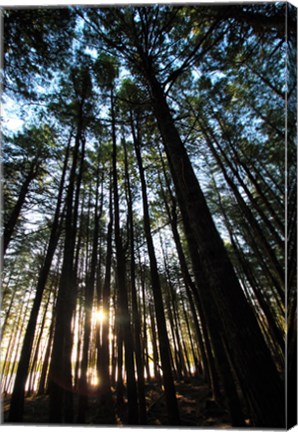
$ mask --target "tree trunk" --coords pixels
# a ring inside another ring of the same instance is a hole
[[[284,222],[280,219],[279,215],[273,207],[264,191],[264,187],[267,191],[268,187],[269,186],[265,183],[262,188],[257,179],[252,173],[252,170],[247,166],[244,160],[244,156],[240,157],[236,148],[234,144],[228,136],[228,142],[233,154],[233,158],[238,166],[242,166],[247,176],[255,188],[257,192],[271,216],[274,222],[277,229],[279,230],[280,236],[284,237],[284,228],[285,230]],[[219,122],[222,129],[224,131],[223,121],[219,118]],[[264,184],[264,178],[263,181]]]
[[[148,311],[147,313],[148,308],[146,306],[145,297],[146,299],[145,292],[145,277],[144,272],[142,268],[142,265],[140,256],[139,254],[138,259],[140,271],[140,278],[142,294],[143,306],[143,330],[141,338],[143,342],[143,353],[145,365],[146,375],[147,381],[151,381],[151,375],[149,366],[148,349],[148,345],[147,324],[146,320]]]
[[[117,155],[116,134],[115,111],[113,91],[111,91],[112,134],[113,148],[113,181],[114,203],[114,216],[116,256],[117,265],[116,268],[116,284],[118,292],[118,304],[117,317],[119,326],[118,331],[120,334],[119,348],[120,348],[118,360],[121,360],[121,338],[123,336],[126,373],[127,377],[128,415],[128,423],[131,425],[138,424],[138,403],[133,350],[133,343],[128,305],[128,300],[126,274],[126,264],[125,251],[123,244],[120,228],[119,196],[118,191]],[[120,370],[120,365],[119,363],[118,374]]]
[[[135,131],[132,122],[132,127],[135,149],[142,188],[143,209],[144,217],[144,227],[150,263],[151,280],[156,314],[158,333],[160,345],[160,354],[163,373],[163,380],[165,388],[165,392],[169,425],[180,425],[179,413],[171,367],[170,356],[170,350],[168,338],[164,311],[162,295],[157,265],[152,236],[151,232],[146,183],[141,155],[140,140]]]
[[[71,327],[71,323],[74,306],[74,289],[75,285],[74,264],[77,214],[78,211],[76,198],[74,202],[75,182],[77,180],[76,189],[78,192],[82,173],[82,160],[81,158],[80,171],[76,180],[76,173],[79,157],[79,147],[82,142],[82,159],[84,154],[85,139],[83,138],[82,121],[82,105],[80,108],[81,113],[79,117],[73,155],[73,160],[71,170],[69,177],[69,182],[66,199],[66,211],[64,252],[56,310],[56,323],[53,343],[53,347],[49,375],[49,423],[71,423],[73,419],[72,392],[71,359],[72,336]]]
[[[85,319],[84,328],[83,351],[81,366],[81,376],[79,382],[79,395],[78,414],[77,423],[85,423],[86,417],[86,411],[88,407],[88,387],[87,376],[89,353],[90,338],[91,332],[92,309],[95,285],[95,281],[97,261],[98,242],[99,224],[101,215],[98,210],[99,198],[99,173],[97,172],[96,192],[94,214],[94,220],[93,239],[91,260],[89,273],[86,278],[85,297]]]
[[[3,254],[4,256],[8,247],[23,206],[25,202],[29,190],[29,186],[36,176],[37,172],[36,162],[33,162],[30,167],[28,174],[27,174],[23,183],[16,203],[7,222],[4,226],[3,243]]]
[[[232,166],[224,151],[212,133],[212,137],[216,144],[218,149],[225,161],[225,165],[221,160],[216,150],[209,137],[207,130],[201,125],[203,131],[207,141],[208,145],[212,152],[216,160],[223,172],[223,174],[227,182],[234,194],[238,203],[249,223],[254,230],[257,237],[264,250],[271,262],[276,274],[280,281],[282,287],[284,283],[284,273],[271,246],[267,240],[257,221],[248,206],[247,206],[238,189],[228,174],[226,167],[229,166],[252,203],[262,218],[274,239],[280,250],[284,247],[281,239],[268,219],[260,207],[256,203],[247,187],[237,172]]]
[[[225,179],[234,194],[238,204],[253,231],[255,236],[258,241],[258,244],[262,247],[263,253],[267,256],[271,263],[275,275],[279,282],[279,295],[281,296],[281,300],[284,301],[284,272],[280,264],[277,259],[275,254],[266,238],[257,221],[249,208],[246,204],[239,191],[234,183],[229,176],[227,172],[226,167],[221,160],[214,147],[207,133],[205,127],[204,129],[201,124],[202,130],[203,130],[209,147],[211,151],[222,171]]]
[[[217,196],[218,204],[220,210],[223,216],[225,223],[226,227],[230,237],[231,243],[235,252],[236,257],[244,274],[250,285],[256,297],[259,304],[265,315],[269,325],[268,331],[274,335],[273,340],[275,340],[279,346],[281,353],[283,354],[285,340],[282,334],[282,328],[278,326],[274,316],[274,311],[270,310],[270,305],[264,296],[264,293],[256,279],[252,267],[249,262],[246,261],[244,253],[241,248],[237,239],[233,233],[233,229],[230,221],[227,214],[222,202],[220,194],[217,187],[216,181],[214,177],[212,177],[213,182],[215,191]]]
[[[135,257],[135,248],[133,210],[133,205],[128,165],[127,150],[125,141],[123,141],[125,164],[125,171],[127,195],[127,202],[129,226],[130,256],[130,281],[132,305],[132,309],[134,337],[134,343],[136,360],[137,374],[137,382],[139,406],[139,423],[142,425],[146,424],[146,405],[145,394],[144,371],[144,362],[141,338],[141,323],[137,300],[136,278]]]
[[[33,288],[31,287],[28,297],[27,301],[22,303],[21,309],[19,313],[16,317],[13,327],[12,338],[11,336],[7,352],[4,363],[3,371],[3,375],[6,376],[6,384],[3,388],[9,389],[14,375],[17,371],[17,367],[19,354],[21,349],[22,339],[22,333],[23,321],[26,321],[28,318],[28,314],[31,304],[30,298],[32,294]],[[7,360],[13,358],[9,361]]]
[[[164,93],[148,62],[145,66],[145,74],[151,90],[153,107],[165,146],[171,172],[177,193],[180,209],[184,209],[188,216],[199,253],[203,273],[207,282],[208,292],[207,306],[214,304],[214,309],[216,313],[215,323],[223,329],[233,364],[239,377],[243,392],[249,403],[253,424],[259,427],[284,427],[285,423],[284,398],[281,381],[254,315],[249,306],[228,257],[222,241],[217,231],[187,154],[173,121]]]
[[[9,304],[9,305],[6,311],[4,320],[1,331],[2,335],[2,338],[5,333],[6,329],[10,316],[11,311],[14,301],[17,292],[17,288],[15,287],[12,294]],[[2,304],[6,304],[4,302],[4,296],[3,294],[2,300]],[[16,287],[18,284],[18,283],[20,276],[19,276],[16,282]],[[7,287],[9,285],[8,283]]]
[[[161,384],[161,379],[160,370],[162,370],[162,367],[160,366],[159,359],[156,328],[156,321],[154,313],[153,308],[152,302],[150,301],[149,305],[149,309],[151,336],[151,340],[153,352],[153,359],[149,356],[149,352],[147,355],[149,360],[153,361],[154,377],[158,384]]]
[[[189,318],[185,305],[184,299],[181,292],[180,293],[180,300],[181,306],[183,310],[183,315],[184,319],[187,329],[188,338],[190,343],[192,356],[193,358],[194,374],[197,376],[203,374],[203,369],[202,365],[199,361],[199,358],[202,362],[201,358],[202,356],[202,349],[200,344],[199,347],[199,357],[196,353],[195,344],[194,342],[190,324],[189,319]],[[191,365],[190,367],[190,372],[192,375]]]
[[[173,236],[177,252],[182,274],[184,280],[186,292],[188,297],[194,324],[197,338],[201,349],[200,350],[204,367],[204,374],[211,386],[214,398],[219,401],[220,397],[220,393],[217,373],[215,369],[214,360],[209,340],[209,336],[207,331],[206,324],[203,319],[203,313],[201,303],[198,296],[198,289],[192,279],[189,272],[178,229],[178,222],[176,198],[174,196],[171,189],[167,176],[165,164],[160,152],[161,163],[162,161],[163,170],[171,203],[171,210],[170,208],[160,179],[161,190],[163,197],[168,217],[170,221]],[[201,319],[203,332],[205,339],[205,345],[204,343],[196,312],[191,292],[193,294]]]
[[[48,339],[46,351],[44,361],[42,367],[41,375],[37,394],[39,395],[37,396],[44,395],[46,392],[46,387],[47,389],[46,383],[49,364],[50,358],[53,339],[55,321],[53,319],[50,326]]]
[[[103,296],[102,305],[105,316],[102,325],[101,359],[99,359],[98,366],[99,380],[101,392],[103,396],[110,392],[110,377],[109,366],[110,362],[109,345],[109,331],[110,309],[111,276],[112,256],[112,241],[113,219],[112,190],[112,183],[111,181],[109,196],[109,220],[107,232],[107,245],[105,269],[105,276],[103,286]]]
[[[33,351],[34,353],[33,358],[31,354],[32,361],[31,359],[30,371],[28,374],[29,380],[29,384],[28,388],[29,390],[29,394],[31,394],[36,391],[35,390],[34,385],[36,370],[38,370],[38,357],[40,357],[40,345],[42,336],[44,329],[50,298],[50,296],[49,296],[46,303],[43,313],[42,320],[40,324],[40,328],[38,331],[38,335],[35,346]]]
[[[59,187],[57,202],[50,237],[46,254],[42,268],[40,272],[37,284],[35,296],[28,324],[25,333],[23,346],[19,363],[11,401],[9,416],[9,421],[16,422],[22,421],[24,406],[24,394],[30,359],[31,352],[33,345],[36,323],[44,291],[54,255],[58,242],[61,230],[61,225],[62,221],[60,219],[62,197],[68,161],[71,137],[71,133],[66,151],[63,169]]]

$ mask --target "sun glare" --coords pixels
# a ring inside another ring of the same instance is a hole
[[[106,317],[104,311],[101,309],[95,311],[95,317],[96,321],[102,323],[105,319]]]

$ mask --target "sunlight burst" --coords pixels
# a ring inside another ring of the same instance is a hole
[[[101,309],[97,310],[94,313],[96,321],[100,323],[104,322],[106,318],[105,312]]]

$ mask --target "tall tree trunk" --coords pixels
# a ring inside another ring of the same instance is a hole
[[[74,391],[79,392],[80,373],[81,363],[82,351],[83,333],[84,329],[83,326],[78,325],[77,334],[78,340],[76,350],[76,357],[74,371]],[[76,322],[81,323],[83,320],[83,300],[79,301],[78,310],[77,309],[76,314],[78,317]]]
[[[102,305],[105,316],[102,325],[102,333],[101,356],[98,363],[99,380],[102,396],[110,392],[110,375],[109,366],[110,362],[109,343],[109,332],[110,310],[111,275],[112,257],[112,241],[113,219],[112,189],[112,181],[110,175],[109,208],[109,220],[107,232],[107,248],[106,252],[105,275],[103,286],[103,294]]]
[[[214,304],[208,302],[210,293],[208,293],[207,284],[202,269],[202,264],[198,252],[197,247],[191,227],[188,221],[187,216],[182,209],[185,233],[192,262],[197,289],[192,291],[199,313],[201,320],[207,355],[210,366],[210,373],[212,388],[216,399],[222,402],[222,397],[217,380],[217,376],[219,376],[223,385],[227,403],[230,413],[232,422],[234,426],[244,426],[244,418],[242,405],[240,401],[235,381],[235,373],[233,374],[224,340],[226,336],[222,328],[219,328],[216,318],[216,309]]]
[[[39,395],[37,396],[44,395],[46,392],[47,387],[46,385],[48,370],[50,360],[51,350],[52,346],[55,323],[54,319],[53,319],[50,326],[48,340],[44,360],[42,367],[40,380],[37,394]]]
[[[143,342],[143,353],[145,365],[146,373],[146,377],[147,381],[151,381],[151,375],[149,366],[148,349],[148,345],[147,324],[146,320],[147,318],[147,308],[145,300],[146,296],[145,295],[145,277],[141,260],[140,253],[138,255],[138,261],[140,272],[140,278],[142,294],[143,306],[143,330],[141,338]]]
[[[154,376],[155,380],[160,384],[161,384],[161,377],[160,372],[163,368],[160,366],[158,350],[158,336],[156,330],[156,322],[155,315],[153,309],[153,305],[151,301],[150,300],[149,307],[150,325],[151,335],[151,339],[153,354],[153,358],[150,357],[148,352],[148,359],[152,361],[153,362]]]
[[[206,297],[206,306],[214,305],[216,327],[223,328],[231,359],[239,377],[243,392],[249,404],[253,424],[266,427],[284,427],[285,423],[284,396],[281,380],[277,372],[270,353],[266,345],[255,317],[247,302],[229,259],[221,239],[217,231],[187,154],[179,135],[170,112],[163,89],[157,80],[147,57],[144,63],[145,73],[152,95],[152,103],[164,143],[177,194],[180,209],[184,209],[188,216],[199,254],[202,268],[208,289],[208,298]]]
[[[273,334],[273,340],[275,340],[279,346],[281,353],[283,353],[285,340],[284,339],[281,330],[278,326],[275,320],[273,313],[270,309],[270,307],[265,298],[249,264],[245,259],[244,254],[235,238],[233,234],[231,225],[221,201],[219,193],[217,191],[219,206],[223,214],[226,226],[229,233],[232,245],[235,252],[236,257],[247,279],[260,306],[264,313],[266,318],[269,325],[268,331]]]
[[[178,229],[178,220],[176,199],[173,194],[170,185],[167,175],[164,160],[160,151],[160,157],[166,182],[171,204],[171,210],[168,203],[167,198],[162,185],[161,179],[159,179],[166,210],[171,226],[174,240],[184,281],[186,291],[189,301],[197,338],[201,347],[200,352],[203,361],[205,377],[211,385],[213,395],[216,400],[220,400],[220,393],[218,379],[208,333],[205,322],[203,318],[203,311],[198,294],[198,289],[192,279],[189,272]],[[202,335],[197,316],[197,312],[194,305],[192,295],[193,295],[201,318],[202,326]],[[205,343],[203,342],[203,334],[205,339]]]
[[[163,255],[164,259],[164,265],[168,281],[169,294],[172,307],[170,305],[170,309],[172,309],[173,320],[174,322],[173,328],[175,331],[175,336],[176,342],[178,346],[178,351],[179,363],[183,372],[184,380],[187,376],[187,373],[185,361],[183,354],[183,350],[181,344],[184,344],[184,338],[181,336],[180,338],[179,330],[181,330],[180,322],[179,322],[177,294],[172,283],[169,269],[168,258],[167,253],[163,244],[161,236],[160,237],[160,242]],[[187,358],[187,353],[185,352],[186,360]]]
[[[259,303],[265,315],[269,325],[270,332],[272,331],[273,335],[274,335],[273,339],[279,344],[281,352],[283,352],[285,340],[282,334],[282,329],[278,327],[277,323],[274,316],[274,312],[270,310],[270,303],[267,302],[263,292],[255,276],[250,264],[245,259],[245,257],[237,239],[233,233],[233,229],[225,209],[219,192],[217,186],[214,176],[212,176],[212,179],[217,198],[219,208],[223,216],[225,223],[226,227],[230,237],[231,243],[235,252],[236,257]]]
[[[141,323],[137,299],[136,279],[135,256],[134,222],[133,217],[133,205],[128,164],[127,150],[125,141],[123,141],[125,164],[125,171],[127,195],[127,204],[128,212],[129,230],[130,252],[130,281],[132,305],[132,309],[134,337],[134,343],[136,360],[137,374],[137,382],[139,406],[139,421],[141,425],[146,424],[146,405],[145,394],[144,371],[144,362],[141,338]]]
[[[80,165],[80,171],[76,180],[76,174],[79,158],[79,147],[82,142],[82,159],[84,154],[85,139],[83,138],[82,119],[83,106],[80,106],[80,110],[74,148],[72,165],[69,177],[69,181],[66,199],[65,239],[64,246],[64,252],[56,310],[56,323],[53,344],[52,355],[49,374],[49,423],[71,423],[73,419],[72,392],[71,359],[72,336],[71,327],[71,323],[74,306],[74,294],[75,282],[74,267],[77,212],[77,199],[74,199],[74,193],[79,190],[81,174],[82,162]]]
[[[196,282],[196,286],[192,281],[188,271],[186,261],[181,243],[177,225],[177,209],[176,200],[172,192],[167,178],[166,171],[162,155],[160,155],[163,166],[163,170],[172,204],[172,209],[166,204],[167,209],[171,223],[175,243],[186,283],[186,290],[194,316],[196,314],[192,300],[193,296],[198,309],[201,320],[204,342],[203,342],[196,318],[194,321],[199,339],[203,348],[201,352],[205,353],[205,367],[208,368],[208,376],[214,397],[217,401],[221,401],[222,397],[218,380],[218,371],[219,371],[225,390],[233,424],[239,426],[244,425],[244,418],[236,387],[222,340],[216,328],[215,315],[215,310],[211,306],[207,315],[204,306],[204,291],[200,290],[203,282],[206,286],[200,265],[200,261],[189,223],[186,214],[182,209],[182,215],[184,220],[185,232],[193,265]],[[220,368],[216,367],[213,351],[215,351],[216,363],[220,365]]]
[[[12,295],[10,300],[9,305],[6,311],[4,320],[1,331],[2,335],[2,338],[5,333],[7,325],[10,319],[11,312],[14,302],[15,297],[17,292],[17,287],[19,280],[20,276],[19,276],[16,282],[16,286],[14,287]],[[4,302],[4,296],[3,294],[2,300],[2,304],[6,304]],[[7,287],[9,285],[8,283]]]
[[[116,388],[116,373],[117,363],[116,346],[117,342],[116,327],[116,317],[114,316],[113,324],[112,329],[112,342],[111,363],[111,378],[110,376],[111,381],[111,385]],[[113,300],[113,304],[114,314],[116,311],[116,290],[114,285],[114,290],[112,298]]]
[[[30,167],[29,171],[26,176],[21,188],[17,201],[13,209],[7,222],[4,226],[3,243],[3,254],[5,255],[7,249],[13,234],[16,225],[27,196],[31,182],[33,181],[37,174],[37,166],[36,162],[33,162]]]
[[[30,371],[28,374],[29,380],[29,384],[28,388],[30,394],[34,392],[35,392],[34,383],[35,379],[36,371],[38,371],[38,358],[41,356],[40,349],[41,340],[43,333],[46,320],[46,315],[47,315],[50,298],[50,296],[49,296],[46,303],[43,313],[42,320],[40,324],[40,327],[38,331],[39,334],[38,334],[35,346],[33,351],[35,355],[31,355],[32,361],[31,359]]]
[[[280,216],[276,210],[272,205],[269,200],[266,193],[264,193],[264,190],[268,190],[268,185],[265,183],[263,178],[263,188],[257,179],[253,174],[251,169],[247,165],[244,160],[244,156],[242,152],[242,157],[240,157],[239,153],[229,136],[227,136],[228,143],[233,155],[232,157],[236,163],[235,165],[241,166],[244,170],[248,178],[252,184],[255,188],[258,194],[262,200],[268,212],[269,212],[276,227],[279,230],[280,236],[284,237],[284,228],[285,230],[284,222],[280,218]],[[222,130],[225,132],[224,129],[223,120],[219,118],[219,122]],[[277,198],[279,202],[279,197],[277,197]]]
[[[179,425],[180,423],[179,413],[171,367],[169,342],[167,332],[160,281],[159,277],[157,264],[151,231],[147,192],[147,188],[145,178],[140,146],[139,130],[135,131],[133,120],[131,123],[134,142],[142,189],[142,193],[144,220],[144,227],[150,263],[151,281],[154,301],[156,314],[158,333],[160,344],[159,348],[163,373],[163,384],[164,382],[168,419],[170,425]]]
[[[19,355],[22,347],[22,335],[23,321],[27,321],[28,317],[28,313],[30,310],[31,304],[31,300],[30,298],[33,293],[33,283],[28,294],[28,298],[22,304],[21,309],[19,313],[16,317],[13,327],[12,335],[10,339],[4,363],[3,371],[3,375],[7,377],[6,384],[6,389],[9,389],[14,376],[17,371],[17,367]]]
[[[43,265],[40,272],[37,284],[35,296],[30,316],[25,333],[23,346],[19,363],[11,401],[9,415],[9,421],[16,422],[22,421],[24,406],[24,395],[25,385],[27,377],[31,353],[33,345],[36,323],[44,291],[50,270],[55,251],[57,246],[61,230],[61,226],[62,222],[61,217],[61,208],[63,191],[69,155],[69,151],[72,134],[70,134],[69,140],[67,145],[63,169],[60,182],[57,200],[55,213],[53,221],[47,250]]]
[[[97,169],[96,195],[95,199],[94,218],[93,240],[92,249],[90,268],[88,276],[86,277],[85,298],[85,319],[84,328],[83,351],[83,355],[81,365],[81,374],[79,384],[79,395],[78,414],[77,423],[85,423],[86,417],[86,411],[88,407],[88,387],[87,376],[89,352],[91,330],[92,310],[95,285],[96,268],[97,264],[98,243],[99,223],[101,215],[98,209],[99,205],[99,174]]]
[[[19,339],[21,335],[20,328],[21,318],[22,320],[26,312],[25,305],[24,301],[21,306],[20,312],[14,317],[13,322],[11,326],[11,333],[8,340],[6,352],[5,356],[3,360],[2,374],[3,380],[2,378],[1,388],[4,394],[8,392],[9,386],[10,381],[11,383],[12,373],[15,366],[13,358],[17,357],[16,356],[17,350],[17,346],[19,342]]]
[[[192,356],[193,358],[194,374],[197,376],[202,374],[203,373],[203,369],[202,365],[199,361],[200,358],[201,362],[203,361],[201,359],[202,355],[202,350],[200,345],[199,348],[199,356],[197,355],[194,342],[188,315],[185,305],[184,299],[182,294],[180,290],[180,300],[181,306],[183,310],[183,315],[187,330],[188,338],[190,343]],[[191,365],[189,369],[191,374],[192,374]]]
[[[113,181],[114,203],[114,216],[116,259],[117,263],[116,268],[116,275],[118,295],[118,306],[117,317],[119,325],[118,330],[123,335],[125,363],[127,379],[128,413],[128,423],[132,425],[139,423],[138,414],[138,402],[133,351],[133,342],[131,330],[129,309],[128,308],[128,300],[126,274],[126,263],[125,252],[120,227],[120,218],[119,203],[118,184],[117,161],[116,126],[115,111],[113,91],[111,91],[112,134],[113,148],[113,155],[112,159],[113,165]],[[121,357],[121,349],[118,356]],[[119,375],[120,366],[118,372]]]
[[[171,301],[168,284],[167,286],[165,282],[164,290],[163,288],[166,308],[165,314],[166,313],[169,324],[170,329],[170,333],[169,337],[172,338],[169,340],[170,351],[172,359],[172,367],[173,375],[174,379],[178,381],[178,382],[182,380],[183,375],[180,355],[180,351],[176,336],[176,332],[175,323],[173,317]],[[173,346],[171,350],[171,345]],[[170,342],[171,340],[172,344]]]
[[[254,232],[264,252],[268,257],[271,262],[272,266],[275,271],[276,277],[278,277],[281,286],[280,291],[282,297],[284,281],[284,272],[271,246],[265,236],[254,216],[242,197],[238,189],[228,174],[226,167],[231,165],[224,152],[212,133],[212,137],[216,143],[220,153],[221,153],[225,160],[225,165],[221,160],[212,142],[206,129],[205,129],[201,123],[201,127],[205,135],[208,145],[212,152],[217,162],[220,167],[227,182],[234,194],[238,203]],[[248,197],[254,202],[250,192],[236,171],[232,170],[237,177],[240,183],[244,189]],[[258,209],[263,218],[268,221],[267,223],[271,228],[271,233],[276,235],[276,232],[262,211]],[[282,243],[279,236],[274,240],[279,242],[279,246],[282,247]]]

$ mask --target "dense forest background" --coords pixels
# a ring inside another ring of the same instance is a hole
[[[5,422],[155,425],[285,427],[295,420],[285,412],[285,381],[296,383],[296,122],[296,16],[288,3],[273,3],[127,7],[4,8],[4,99],[5,111],[2,148],[3,238],[1,381]]]

